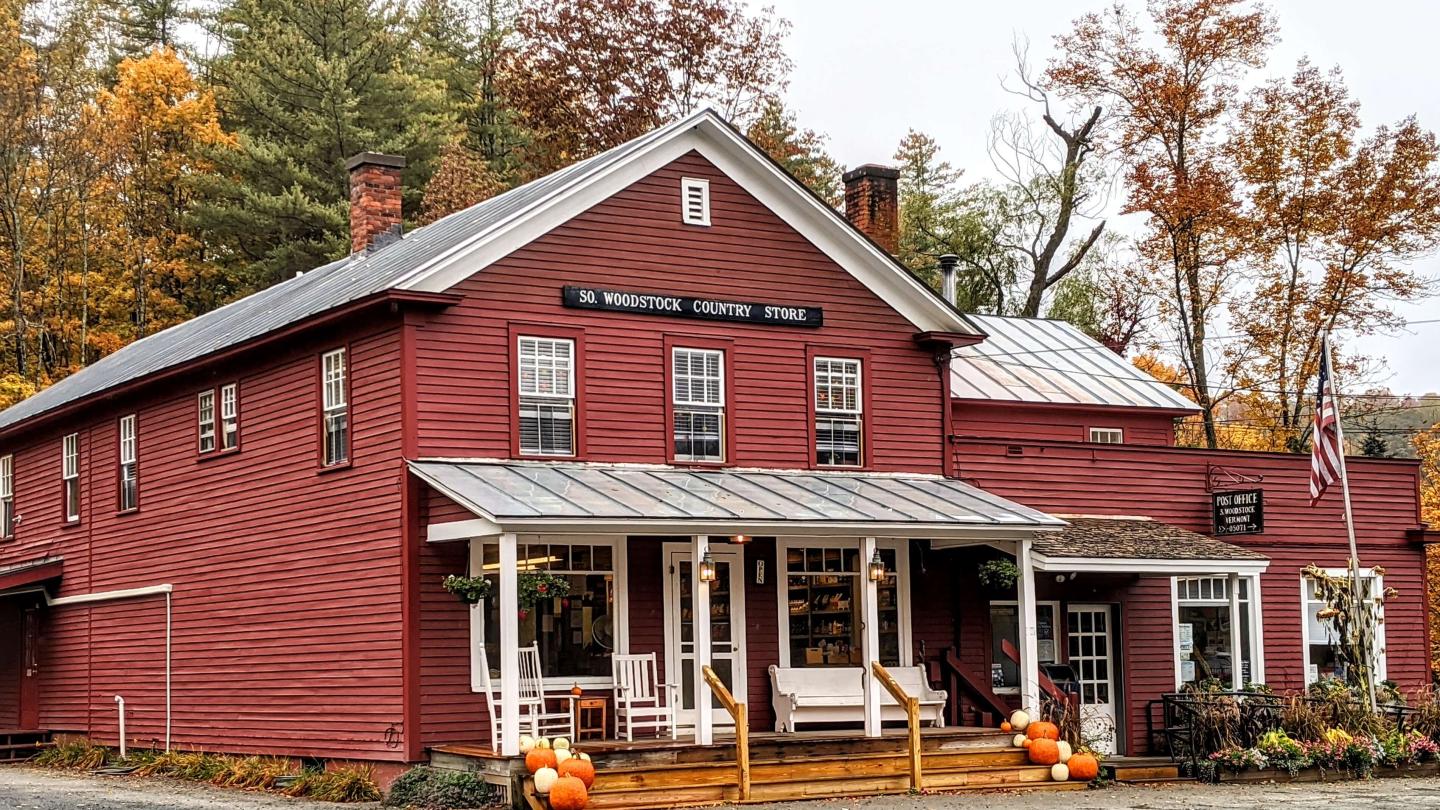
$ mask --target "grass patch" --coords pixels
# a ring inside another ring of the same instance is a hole
[[[290,775],[295,771],[290,759],[277,757],[252,756],[243,758],[233,758],[226,760],[226,768],[217,774],[210,780],[212,784],[223,787],[250,789],[269,790],[273,788],[278,777]]]
[[[46,749],[33,760],[34,764],[43,767],[67,770],[92,770],[103,766],[109,757],[109,749],[95,744],[86,738],[79,738],[55,744]]]
[[[287,795],[331,802],[367,802],[380,800],[383,795],[374,778],[373,768],[369,766],[345,766],[326,771],[307,771],[292,785],[284,791]]]
[[[141,776],[160,776],[197,781],[210,782],[229,769],[229,760],[225,757],[199,752],[180,752],[172,751],[157,755],[153,760],[141,766],[136,773]]]
[[[384,802],[385,806],[409,808],[413,810],[453,810],[491,806],[499,801],[499,791],[475,774],[468,772],[438,770],[427,766],[418,766],[404,773],[392,784],[389,795]]]

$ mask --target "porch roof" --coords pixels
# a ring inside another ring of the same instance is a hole
[[[1067,525],[1058,531],[1037,535],[1032,546],[1036,569],[1044,571],[1079,571],[1180,574],[1187,573],[1258,573],[1268,567],[1269,559],[1258,552],[1202,534],[1146,517],[1132,516],[1088,516],[1062,515]]]
[[[929,475],[751,469],[698,470],[659,465],[466,460],[418,460],[409,464],[414,474],[491,526],[473,525],[453,537],[437,536],[432,527],[431,539],[449,539],[503,531],[568,530],[695,534],[853,534],[898,537],[1004,537],[1063,527],[1064,521],[994,495],[957,480]]]

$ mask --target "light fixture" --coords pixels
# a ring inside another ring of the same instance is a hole
[[[884,580],[887,576],[886,566],[877,549],[873,554],[868,566],[868,571],[870,580],[878,583]]]
[[[717,578],[716,566],[712,556],[707,550],[698,566],[698,577],[700,581],[708,583],[714,582]]]
[[[742,534],[738,534],[729,538],[729,543],[736,545],[744,545],[750,543],[752,537]]]

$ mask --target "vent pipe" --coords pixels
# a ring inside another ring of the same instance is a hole
[[[948,304],[954,305],[956,301],[956,281],[959,259],[958,255],[946,253],[938,257],[942,284],[942,295]]]

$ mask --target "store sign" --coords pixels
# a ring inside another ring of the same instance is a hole
[[[819,307],[798,306],[764,303],[730,301],[708,298],[696,298],[657,293],[624,291],[572,286],[565,286],[563,290],[563,304],[568,307],[614,311],[663,316],[806,327],[820,327],[823,322],[823,310]]]
[[[1259,533],[1264,532],[1263,490],[1252,490],[1217,492],[1212,494],[1213,504],[1213,534],[1218,537],[1223,536]]]

